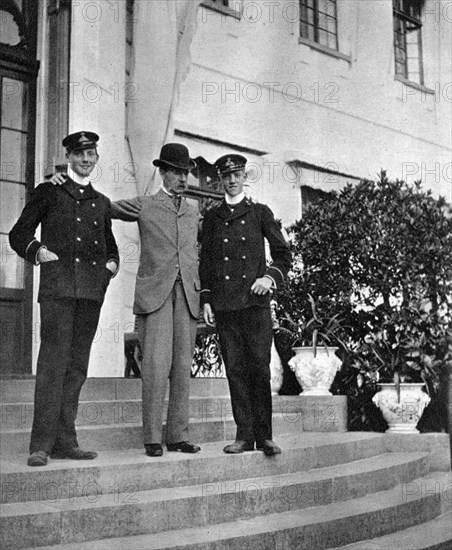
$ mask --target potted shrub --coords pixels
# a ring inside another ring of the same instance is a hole
[[[342,360],[339,356],[339,350],[345,351],[346,347],[341,338],[344,328],[338,313],[331,316],[322,316],[318,310],[318,306],[313,296],[308,293],[308,298],[310,306],[310,314],[306,316],[304,311],[297,311],[294,317],[285,310],[279,329],[291,335],[292,348],[295,354],[288,363],[303,390],[303,395],[331,395],[330,388],[336,375],[342,364]]]
[[[399,384],[409,382],[423,384],[434,400],[440,381],[447,379],[451,364],[450,308],[452,293],[452,216],[444,199],[436,199],[417,184],[410,186],[401,181],[389,181],[383,171],[377,181],[362,181],[357,186],[348,185],[339,192],[330,194],[309,207],[301,219],[288,229],[292,239],[292,253],[300,260],[291,275],[279,298],[282,319],[286,310],[294,319],[310,310],[308,295],[315,296],[317,307],[322,309],[321,317],[330,318],[338,314],[344,324],[344,332],[341,337],[351,351],[333,385],[332,391],[349,395],[349,429],[376,429],[376,407],[369,401],[381,383],[396,383],[396,394],[400,399],[404,390]]]
[[[427,393],[434,392],[440,383],[440,376],[450,360],[450,319],[446,310],[431,311],[431,304],[424,301],[417,304],[413,300],[410,304],[394,306],[391,310],[380,311],[380,323],[357,345],[352,362],[353,366],[362,374],[372,377],[381,389],[373,397],[373,401],[380,410],[389,426],[386,432],[401,433],[418,433],[416,426],[431,398]]]

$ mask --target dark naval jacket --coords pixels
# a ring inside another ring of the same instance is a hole
[[[107,197],[94,189],[90,184],[83,187],[69,178],[62,186],[55,186],[50,183],[44,183],[35,188],[19,219],[9,234],[11,247],[22,257],[36,264],[36,254],[42,246],[58,255],[60,260],[42,263],[40,274],[40,286],[38,300],[65,298],[86,299],[102,302],[112,274],[105,266],[109,259],[119,263],[118,249],[111,229],[110,202]],[[35,230],[41,223],[41,241],[35,239]]]
[[[224,200],[220,206],[207,211],[202,225],[202,244],[200,260],[201,296],[202,303],[210,303],[214,311],[229,311],[247,308],[252,306],[269,307],[270,293],[259,295],[250,292],[251,287],[257,278],[269,275],[274,281],[277,288],[281,284],[291,265],[291,253],[271,210],[264,204],[254,203],[245,197],[232,211]],[[267,267],[264,238],[269,242],[272,264]]]

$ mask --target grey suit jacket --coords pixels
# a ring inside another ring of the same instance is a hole
[[[138,197],[128,200],[112,202],[112,218],[127,221],[138,221],[141,245],[140,260],[136,281],[134,308],[134,314],[148,314],[159,309],[171,292],[177,276],[180,273],[191,315],[197,318],[199,314],[199,296],[200,286],[198,270],[198,249],[197,242],[199,213],[195,206],[189,204],[183,199],[178,212],[170,197],[161,189],[155,195]]]

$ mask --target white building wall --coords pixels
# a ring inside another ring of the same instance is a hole
[[[388,0],[338,0],[339,51],[349,59],[329,55],[298,42],[297,12],[288,12],[287,5],[298,6],[293,2],[244,2],[244,16],[240,21],[204,7],[198,13],[198,30],[193,44],[191,72],[183,86],[176,117],[178,129],[214,139],[258,150],[284,158],[288,151],[298,150],[302,161],[360,177],[374,178],[381,168],[387,169],[390,178],[423,179],[427,187],[451,200],[450,101],[450,40],[451,14],[434,11],[440,2],[427,1],[423,27],[426,87],[437,93],[424,93],[394,79],[393,26],[392,3]],[[281,187],[275,184],[266,197],[280,198]],[[287,192],[288,201],[293,193]]]

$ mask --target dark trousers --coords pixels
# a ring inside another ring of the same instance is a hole
[[[38,359],[35,391],[33,424],[30,445],[30,454],[41,449],[48,453],[59,450],[66,450],[78,446],[75,427],[75,420],[77,415],[80,391],[86,379],[91,345],[96,332],[101,307],[101,303],[89,300],[59,299],[42,301],[40,305],[41,315],[41,343]]]
[[[259,443],[266,439],[272,439],[272,401],[270,381],[270,366],[272,335],[272,325],[270,309],[254,307],[241,310],[226,312],[215,312],[216,322],[220,340],[221,351],[225,364],[230,391],[233,414],[237,427],[236,439]]]

